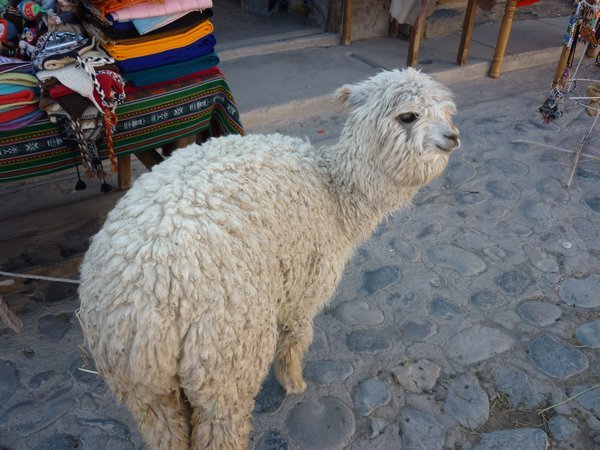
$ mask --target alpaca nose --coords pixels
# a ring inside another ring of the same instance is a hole
[[[459,147],[460,145],[460,132],[456,129],[451,130],[453,131],[444,134],[444,136],[449,142],[450,140],[450,147],[451,149],[455,149]]]

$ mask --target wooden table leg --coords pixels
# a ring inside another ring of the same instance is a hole
[[[566,66],[570,51],[567,45],[563,45],[563,48],[558,62],[553,81],[552,86],[553,88],[557,86],[561,79]],[[565,86],[561,86],[562,90]]]
[[[475,18],[477,6],[477,0],[469,0],[468,3],[464,19],[459,50],[457,57],[457,63],[460,65],[464,65],[466,61],[472,33],[474,25]]]
[[[507,1],[503,18],[499,32],[494,56],[492,61],[492,65],[489,74],[490,77],[494,78],[498,78],[508,42],[516,9],[517,0],[507,0]]]
[[[352,27],[352,14],[353,0],[344,0],[343,5],[342,33],[342,45],[349,45],[351,41]]]
[[[151,169],[155,165],[163,161],[165,159],[155,150],[146,150],[148,151],[138,152],[134,154],[142,163],[147,169]]]
[[[429,0],[421,0],[421,8],[416,23],[410,27],[409,46],[407,60],[407,67],[415,67],[418,60],[420,41],[424,31]]]
[[[119,189],[124,190],[128,190],[131,186],[131,154],[125,154],[117,156],[118,166],[118,181]]]

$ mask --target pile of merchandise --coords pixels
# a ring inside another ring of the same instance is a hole
[[[203,75],[218,72],[212,23],[208,20],[212,14],[212,0],[83,0],[0,0],[0,127],[0,131],[18,129],[46,116],[58,126],[62,139],[77,151],[86,175],[103,180],[102,189],[109,190],[98,148],[100,142],[107,147],[113,173],[117,170],[112,134],[117,122],[116,109],[131,94],[154,87],[168,85]],[[80,180],[76,188],[81,189],[86,185]]]

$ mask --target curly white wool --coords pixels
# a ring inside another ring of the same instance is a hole
[[[140,424],[144,438],[151,449],[243,449],[247,442],[254,399],[273,359],[277,377],[288,393],[303,392],[302,357],[312,340],[312,318],[330,298],[354,247],[364,240],[387,214],[408,204],[417,189],[444,171],[450,152],[459,145],[458,131],[449,118],[456,110],[449,91],[428,76],[411,69],[381,73],[359,84],[343,86],[335,96],[350,112],[338,144],[317,150],[306,141],[276,134],[225,137],[183,149],[139,179],[108,216],[105,225],[93,239],[82,265],[79,316],[98,369],[119,399],[124,400]]]

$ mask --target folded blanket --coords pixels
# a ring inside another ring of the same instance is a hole
[[[0,73],[4,73],[11,72],[21,73],[33,75],[35,74],[35,70],[31,62],[22,60],[15,58],[0,56]]]
[[[4,83],[30,87],[38,87],[39,83],[38,79],[32,75],[21,73],[11,72],[6,73],[0,73],[0,84]]]
[[[6,92],[12,89],[3,89],[4,86],[12,87],[9,85],[4,85],[0,85],[0,111],[7,110],[19,106],[37,103],[39,99],[36,95],[36,91],[32,88],[17,86],[13,85],[12,88],[21,88],[14,92]]]
[[[19,96],[24,92],[31,91],[35,93],[39,93],[39,89],[15,84],[11,84],[5,83],[7,84],[0,84],[0,99],[2,96],[15,94],[19,95],[14,98],[20,98]]]
[[[123,8],[138,4],[145,3],[147,0],[85,0],[84,3],[87,7],[91,7],[96,8],[100,15],[105,15]]]
[[[163,52],[141,57],[122,60],[117,62],[118,67],[122,73],[133,72],[185,61],[212,53],[216,44],[216,37],[212,34],[210,34],[187,46]]]
[[[194,10],[200,10],[212,8],[212,0],[166,0],[163,2],[150,1],[126,7],[113,12],[109,16],[109,20],[118,21],[128,21],[128,20],[163,16],[183,12],[188,12]]]
[[[103,34],[108,42],[113,40],[117,43],[119,40],[141,38],[141,34],[137,30],[133,22],[115,22],[111,23],[100,19],[86,11],[84,14],[84,21],[88,22],[97,27]],[[199,24],[212,17],[212,9],[208,9],[203,11],[193,11],[185,14],[180,18],[173,22],[159,29],[148,32],[143,35],[147,36],[159,36],[164,33],[174,30],[179,31]]]
[[[143,86],[136,87],[129,83],[126,83],[125,87],[125,91],[129,99],[137,95],[141,95],[147,97],[150,95],[159,95],[173,89],[173,87],[180,83],[187,83],[191,80],[196,80],[200,78],[213,76],[215,75],[222,76],[218,67],[213,67],[208,69],[192,73],[185,76]]]
[[[20,106],[9,109],[4,111],[0,111],[0,123],[6,123],[12,121],[32,112],[33,112],[39,109],[37,104],[32,104],[30,105]]]
[[[11,131],[26,127],[37,120],[45,116],[45,114],[41,110],[37,109],[34,111],[19,117],[16,119],[8,122],[0,123],[0,131]]]
[[[142,70],[123,74],[123,78],[128,82],[135,86],[143,86],[179,78],[188,75],[192,73],[211,68],[219,64],[219,60],[218,56],[213,50],[210,54],[182,62],[167,65],[155,68]]]
[[[150,36],[146,36],[134,39],[121,40],[117,41],[111,40],[107,40],[104,34],[96,27],[90,24],[84,22],[84,26],[89,33],[98,38],[102,45],[111,56],[117,60],[140,57],[162,52],[173,49],[184,47],[191,44],[213,32],[213,24],[208,20],[188,29],[180,30],[175,30]]]
[[[188,11],[181,12],[167,15],[154,17],[136,19],[132,19],[133,25],[140,35],[146,34],[164,27],[169,24],[174,22],[190,12]]]

